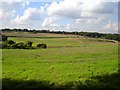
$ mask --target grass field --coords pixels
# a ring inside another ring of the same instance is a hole
[[[26,50],[22,49],[3,49],[2,52],[2,72],[3,88],[14,88],[12,87],[19,88],[23,87],[26,88],[39,88],[43,87],[54,88],[61,88],[65,87],[71,89],[73,88],[77,89],[82,88],[98,88],[102,87],[113,88],[117,88],[119,87],[118,70],[118,42],[114,43],[107,40],[98,39],[94,39],[81,37],[67,37],[61,36],[65,38],[49,38],[52,36],[48,36],[48,38],[34,37],[9,37],[10,40],[15,40],[13,41],[20,42],[33,41],[33,46],[35,46],[39,43],[45,43],[49,46],[48,47],[47,49],[30,49]]]

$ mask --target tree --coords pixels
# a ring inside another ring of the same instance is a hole
[[[27,45],[25,46],[32,47],[33,42],[29,41],[25,44]]]
[[[25,47],[24,43],[21,42],[16,44],[16,48],[22,49],[26,48]]]
[[[7,40],[8,44],[12,45],[12,44],[16,43],[12,40],[8,40],[8,42]]]
[[[8,37],[4,35],[2,35],[2,41],[7,41]]]
[[[47,45],[45,44],[37,44],[37,47],[40,48],[47,48]]]

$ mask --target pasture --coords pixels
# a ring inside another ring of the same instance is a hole
[[[43,36],[37,34],[37,35],[29,35],[20,36],[21,34],[17,37],[17,34],[5,33],[4,34],[9,36],[14,35],[16,35],[16,36],[9,37],[10,40],[13,40],[17,42],[22,42],[31,41],[33,42],[33,46],[35,46],[39,43],[43,43],[47,44],[48,48],[46,49],[3,49],[2,52],[2,72],[3,88],[43,88],[67,88],[71,89],[73,88],[77,89],[82,88],[99,88],[103,87],[112,88],[119,88],[118,81],[118,42],[113,42],[108,40],[102,39],[95,39],[82,37],[78,37],[74,35],[66,35],[68,36],[62,35],[55,35],[54,37],[54,34],[50,35],[43,34]]]

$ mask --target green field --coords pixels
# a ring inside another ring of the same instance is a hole
[[[9,37],[10,40],[15,40],[13,41],[20,42],[33,41],[33,46],[35,46],[39,43],[43,43],[47,44],[48,48],[46,49],[3,49],[2,52],[2,70],[3,88],[14,88],[12,87],[19,88],[23,87],[28,88],[39,88],[43,87],[54,88],[64,88],[62,87],[71,88],[76,88],[74,89],[83,88],[98,88],[102,87],[113,88],[117,88],[119,87],[118,82],[118,73],[117,75],[118,69],[118,43],[116,42],[114,43],[107,40],[98,39],[94,39],[81,37],[75,38],[76,37],[53,38],[47,37],[49,38],[33,37]]]

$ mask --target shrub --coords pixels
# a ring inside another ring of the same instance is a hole
[[[2,42],[5,44],[10,44],[11,45],[15,43],[13,40],[9,40]]]
[[[2,46],[2,48],[9,49],[12,47],[10,46],[12,45],[3,43]]]
[[[25,47],[24,43],[20,42],[21,43],[17,43],[15,46],[15,47],[20,49],[24,49]]]
[[[2,43],[0,43],[0,49],[2,49]]]
[[[7,48],[5,49],[13,48],[13,46],[15,43],[15,42],[11,40],[7,40],[7,41],[2,42],[2,48]]]
[[[2,35],[2,41],[7,41],[8,37],[4,35]]]
[[[45,44],[37,44],[37,48],[47,48],[47,45]]]
[[[2,49],[8,46],[7,45],[7,44],[2,43],[1,47],[2,45]]]
[[[33,42],[29,41],[25,44],[23,42],[15,43],[15,42],[11,40],[9,40],[2,42],[2,44],[0,46],[0,48],[5,49],[3,48],[8,49],[30,49],[43,48],[47,48],[47,45],[45,44],[39,44],[35,47],[32,47]]]
[[[16,43],[12,40],[8,40],[8,44],[12,45],[12,44]]]
[[[28,41],[26,44],[27,47],[31,47],[33,43],[34,42]]]
[[[17,48],[17,44],[15,43],[10,46],[15,49]]]

